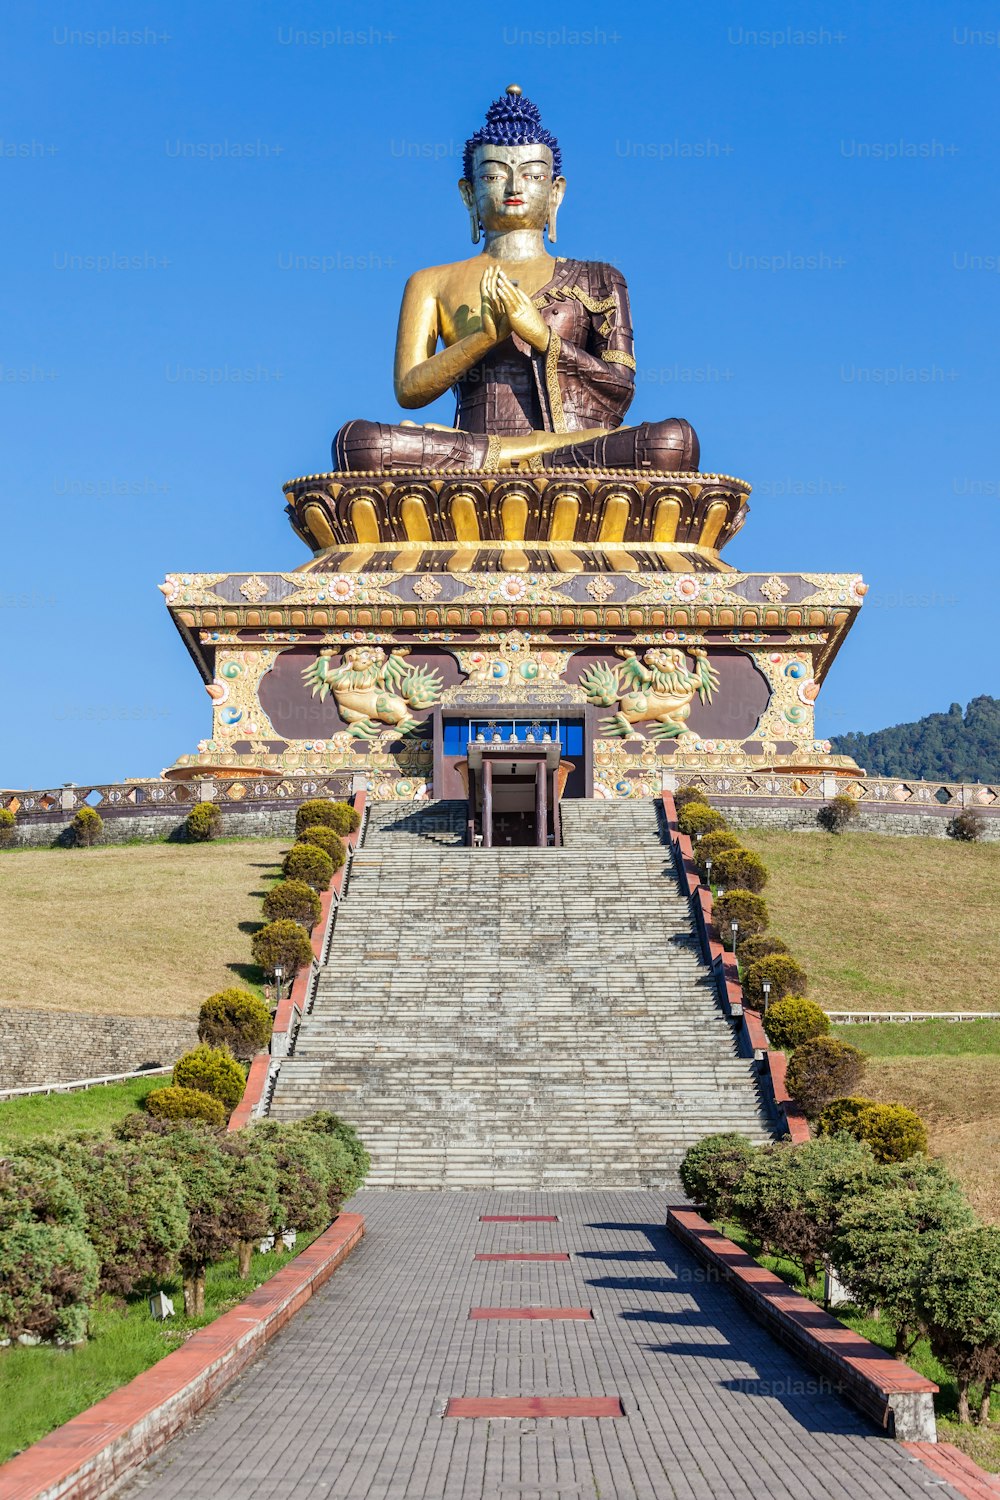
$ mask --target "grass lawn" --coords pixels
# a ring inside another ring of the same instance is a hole
[[[985,1429],[959,1424],[956,1417],[957,1389],[952,1378],[935,1357],[927,1340],[920,1340],[906,1359],[907,1364],[941,1387],[935,1402],[939,1440],[953,1443],[983,1468],[993,1472],[1000,1472],[1000,1429],[996,1425],[1000,1410],[1000,1392],[994,1392],[991,1403],[991,1426]],[[762,1254],[758,1245],[739,1227],[725,1224],[717,1226],[727,1237],[801,1293],[808,1296],[801,1273],[793,1263],[782,1258]],[[890,1351],[894,1345],[893,1333],[888,1324],[878,1318],[867,1316],[851,1305],[836,1308],[835,1317],[862,1336]],[[974,1399],[972,1409],[977,1410],[978,1402]]]
[[[1000,967],[1000,925],[996,920],[996,893],[1000,886],[1000,843],[962,845],[951,840],[857,833],[784,832],[742,829],[739,837],[762,856],[771,874],[765,893],[771,914],[771,930],[784,938],[810,975],[810,995],[830,1010],[1000,1010],[994,975]]]
[[[255,1254],[249,1280],[239,1280],[235,1256],[227,1258],[208,1270],[206,1284],[206,1313],[195,1320],[184,1317],[180,1280],[163,1284],[179,1313],[163,1323],[153,1320],[145,1300],[118,1305],[104,1298],[92,1315],[91,1338],[78,1348],[60,1349],[52,1346],[16,1347],[0,1350],[0,1463],[107,1395],[178,1347],[190,1332],[205,1325],[243,1299],[316,1237],[302,1234],[294,1252]]]
[[[19,1144],[45,1137],[62,1136],[85,1130],[107,1131],[127,1115],[139,1108],[149,1093],[170,1083],[170,1074],[164,1074],[79,1091],[28,1096],[0,1101],[0,1147],[16,1148]]]
[[[0,856],[0,1003],[15,1008],[143,1016],[194,1016],[204,997],[233,983],[255,983],[260,973],[250,964],[249,935],[261,920],[261,898],[277,871],[287,840],[268,839],[206,843],[9,851]]]

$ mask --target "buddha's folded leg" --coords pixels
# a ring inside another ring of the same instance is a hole
[[[672,472],[697,471],[700,455],[699,441],[693,427],[684,419],[673,418],[619,429],[582,443],[569,443],[541,455],[542,468],[653,470]]]
[[[355,419],[345,424],[336,435],[333,445],[333,464],[338,472],[412,472],[427,468],[440,472],[478,470],[483,469],[489,450],[488,436],[447,429],[438,429],[410,424],[391,425]]]

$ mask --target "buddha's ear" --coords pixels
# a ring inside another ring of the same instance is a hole
[[[470,235],[473,244],[479,244],[481,236],[481,229],[477,207],[475,201],[475,191],[471,182],[464,178],[459,180],[458,188],[469,215]]]
[[[458,183],[458,189],[463,202],[467,209],[472,209],[474,202],[474,188],[472,183],[463,177]]]
[[[555,244],[557,237],[557,216],[558,210],[564,198],[566,189],[566,179],[561,176],[554,179],[550,188],[547,227],[549,242]]]

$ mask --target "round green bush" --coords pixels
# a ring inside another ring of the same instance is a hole
[[[946,832],[949,837],[961,842],[977,842],[983,839],[986,829],[985,819],[981,813],[974,809],[969,808],[962,811],[951,818],[946,825]]]
[[[818,1124],[819,1134],[845,1133],[868,1143],[876,1160],[881,1163],[897,1163],[919,1154],[926,1154],[928,1143],[926,1127],[918,1114],[899,1103],[883,1103],[856,1096],[835,1099],[822,1110]]]
[[[330,1160],[331,1171],[336,1166],[337,1189],[345,1200],[362,1186],[371,1165],[371,1159],[354,1127],[330,1111],[321,1110],[315,1112],[301,1121],[301,1128],[323,1137],[332,1137],[345,1151],[350,1165],[346,1175],[338,1164]]]
[[[788,996],[770,1005],[764,1020],[764,1027],[768,1038],[774,1047],[784,1050],[792,1050],[815,1037],[827,1034],[830,1027],[829,1017],[819,1004],[802,996]]]
[[[858,819],[858,807],[855,799],[846,794],[839,794],[817,811],[817,821],[822,828],[833,834],[840,834]]]
[[[271,887],[263,901],[263,914],[267,922],[285,919],[295,921],[309,932],[320,919],[322,910],[320,898],[312,886],[301,880],[282,880]]]
[[[674,805],[678,813],[685,806],[692,803],[696,803],[707,806],[711,806],[711,802],[704,790],[691,785],[686,785],[677,789],[673,794]]]
[[[692,838],[727,828],[726,820],[720,812],[702,802],[689,802],[678,811],[677,821],[680,832]]]
[[[769,1001],[771,1005],[792,995],[805,995],[808,987],[808,975],[790,954],[778,952],[758,959],[749,965],[742,979],[742,985],[745,1003],[757,1010],[764,1010],[765,997],[763,985],[766,979],[770,982]]]
[[[229,1115],[223,1103],[200,1088],[175,1086],[168,1086],[153,1091],[146,1097],[145,1107],[152,1118],[164,1120],[181,1120],[198,1119],[219,1128],[226,1124]]]
[[[10,846],[14,841],[15,836],[16,820],[15,813],[8,808],[0,808],[0,847]]]
[[[172,1083],[179,1088],[202,1091],[221,1102],[231,1113],[242,1097],[246,1081],[244,1070],[228,1050],[201,1044],[176,1061],[173,1069]]]
[[[189,813],[185,822],[185,837],[192,842],[210,841],[218,837],[222,830],[222,817],[219,807],[213,802],[207,801],[196,804]]]
[[[725,1132],[706,1137],[688,1149],[680,1164],[679,1175],[683,1189],[693,1203],[704,1207],[709,1217],[715,1219],[731,1217],[732,1196],[738,1188],[755,1149],[749,1139],[735,1132]]]
[[[312,962],[313,954],[308,934],[300,924],[287,919],[282,919],[270,923],[255,933],[251,941],[251,950],[254,961],[266,974],[273,975],[276,967],[282,967],[284,980],[290,980],[300,968]]]
[[[700,838],[694,848],[694,862],[701,875],[705,879],[707,861],[712,860],[713,864],[722,850],[737,849],[743,847],[737,835],[729,829],[719,829]]]
[[[742,847],[721,851],[713,863],[712,879],[715,885],[727,889],[731,887],[759,894],[767,883],[768,872],[764,863],[756,853]]]
[[[361,815],[351,804],[323,799],[314,799],[302,803],[297,810],[296,819],[296,835],[300,834],[307,828],[318,825],[328,827],[343,837],[358,830],[361,822]]]
[[[860,1050],[834,1037],[820,1036],[803,1043],[793,1052],[786,1075],[787,1090],[810,1119],[817,1119],[834,1099],[854,1093],[864,1074],[865,1056]]]
[[[859,1140],[858,1122],[862,1113],[876,1102],[863,1096],[843,1096],[832,1100],[822,1111],[817,1122],[817,1133],[822,1136],[831,1136],[839,1134],[847,1134]]]
[[[335,871],[341,868],[346,860],[346,847],[340,835],[331,828],[321,825],[310,825],[299,834],[297,842],[317,846],[330,856]]]
[[[250,991],[232,987],[208,997],[200,1008],[198,1031],[199,1040],[212,1047],[228,1047],[235,1057],[248,1062],[258,1052],[267,1048],[270,1038],[272,1026],[270,1013],[263,1001]]]
[[[302,881],[311,886],[316,892],[328,890],[334,871],[333,863],[329,855],[315,845],[302,843],[294,845],[287,853],[283,862],[283,873],[286,879]]]
[[[775,954],[789,954],[788,945],[779,937],[765,933],[744,937],[741,932],[737,945],[737,955],[740,965],[745,969],[758,959]]]
[[[714,907],[715,920],[724,944],[731,943],[733,921],[738,922],[738,938],[743,935],[752,936],[763,932],[769,924],[769,912],[765,901],[761,896],[747,890],[727,888],[724,895],[716,900]]]
[[[13,1341],[22,1337],[71,1344],[79,1343],[87,1336],[88,1304],[97,1289],[99,1269],[98,1255],[82,1232],[67,1225],[22,1221],[16,1222],[0,1239],[0,1337]]]
[[[83,806],[75,815],[70,826],[70,831],[73,844],[77,847],[91,847],[99,841],[103,832],[103,820],[95,810],[88,806]]]
[[[82,1230],[84,1226],[83,1207],[73,1183],[51,1152],[27,1149],[4,1156],[0,1161],[0,1236],[14,1224],[23,1220],[49,1224],[60,1224]]]

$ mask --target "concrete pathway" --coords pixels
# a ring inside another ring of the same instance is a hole
[[[666,1195],[651,1192],[505,1193],[361,1192],[351,1205],[365,1214],[369,1231],[363,1244],[251,1369],[128,1487],[126,1494],[146,1500],[282,1500],[481,1500],[914,1500],[932,1496],[956,1500],[956,1493],[898,1445],[883,1438],[750,1320],[733,1298],[662,1230]],[[443,1414],[449,1397],[621,1397],[625,1413],[617,1417],[456,1417]],[[470,1309],[593,1308],[594,1320],[469,1318]],[[483,1223],[482,1214],[556,1214],[556,1223]],[[475,1260],[475,1255],[562,1252],[569,1260]]]

